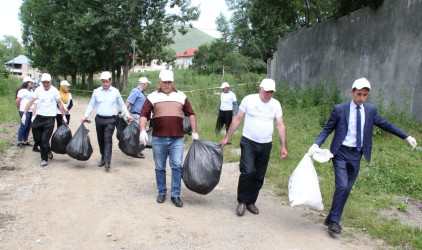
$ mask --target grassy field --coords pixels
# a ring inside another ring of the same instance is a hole
[[[341,224],[359,230],[365,229],[367,233],[376,238],[382,238],[388,245],[406,248],[422,249],[422,233],[420,229],[401,224],[398,220],[381,217],[380,213],[384,209],[398,208],[396,213],[406,212],[406,205],[397,202],[396,197],[406,197],[422,201],[422,150],[412,150],[407,142],[379,129],[374,129],[373,138],[372,160],[369,164],[362,158],[360,173],[345,208]],[[319,84],[313,88],[309,86],[297,86],[293,88],[284,83],[277,86],[277,91],[274,97],[282,103],[284,119],[287,130],[287,148],[290,156],[285,160],[280,159],[280,145],[277,133],[274,133],[272,151],[265,185],[273,190],[282,197],[286,205],[289,205],[287,184],[291,174],[325,124],[329,116],[333,105],[345,101],[340,98],[340,91],[335,83],[328,81]],[[234,76],[226,75],[224,80],[218,75],[201,75],[192,70],[175,70],[175,87],[185,92],[195,111],[198,123],[198,131],[200,139],[219,142],[223,139],[223,134],[215,135],[215,126],[218,109],[220,86],[222,81],[226,81],[230,83],[232,91],[236,93],[239,104],[243,97],[249,94],[258,92],[259,81],[266,75],[247,74],[243,76],[244,82],[240,82]],[[394,107],[380,109],[380,114],[413,136],[422,144],[422,125],[413,118]],[[320,180],[320,187],[325,208],[324,213],[328,213],[334,190],[334,175],[331,163],[320,164],[314,163]],[[14,98],[9,96],[1,98],[0,113],[0,121],[17,119],[16,108],[11,104]],[[229,149],[237,147],[240,142],[242,125],[231,139],[233,144],[224,149],[224,162],[238,162],[240,156]],[[150,88],[157,88],[158,72],[147,72],[141,76],[147,76],[152,83]],[[321,147],[328,148],[331,141],[331,135]],[[130,89],[123,91],[121,95],[128,95]],[[139,78],[141,74],[135,74],[135,79]],[[73,91],[72,95],[79,95]],[[190,144],[190,139],[185,141]]]

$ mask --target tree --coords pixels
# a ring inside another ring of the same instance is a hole
[[[55,0],[25,0],[21,7],[20,17],[23,25],[23,41],[29,52],[29,56],[39,68],[43,68],[55,74],[76,76],[76,72],[83,74],[88,74],[88,86],[92,88],[93,74],[103,70],[109,70],[113,72],[113,80],[124,89],[126,89],[131,61],[129,54],[132,50],[133,41],[137,41],[135,46],[150,54],[156,53],[160,54],[165,46],[173,42],[171,34],[175,33],[175,23],[181,24],[177,28],[180,33],[185,34],[187,30],[184,24],[197,19],[199,15],[198,7],[190,7],[190,0],[106,0],[102,1],[84,0],[75,1]],[[175,14],[169,14],[165,11],[169,8],[178,8],[179,12]],[[123,77],[123,82],[119,82],[121,73]]]
[[[22,46],[19,42],[18,39],[12,36],[8,35],[4,35],[3,39],[0,43],[0,63],[3,64],[13,58],[24,54],[24,50]]]

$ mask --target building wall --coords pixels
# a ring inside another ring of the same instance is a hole
[[[422,120],[422,58],[422,0],[385,0],[383,6],[374,11],[369,8],[359,10],[339,19],[334,18],[309,28],[304,28],[279,39],[278,49],[269,65],[268,76],[273,76],[275,80],[280,81],[285,80],[292,85],[296,83],[308,83],[315,84],[322,80],[332,79],[340,85],[346,97],[354,80],[361,77],[365,77],[372,83],[371,102],[378,103],[377,96],[380,89],[384,90],[383,97],[386,104],[394,101],[400,108],[408,104],[408,111]]]

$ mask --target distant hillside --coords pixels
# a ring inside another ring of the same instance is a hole
[[[190,29],[190,27],[188,33],[182,36],[178,31],[174,38],[175,43],[169,46],[171,48],[175,50],[177,54],[182,52],[190,48],[198,48],[200,44],[201,45],[205,43],[208,43],[216,39],[216,38],[213,37],[195,28]]]

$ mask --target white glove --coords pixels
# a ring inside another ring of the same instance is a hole
[[[35,115],[31,117],[31,122],[33,123],[36,117],[36,115]]]
[[[142,130],[140,134],[139,139],[140,143],[144,145],[145,147],[146,145],[148,140],[148,136],[146,130]]]
[[[62,116],[63,118],[63,123],[67,123],[67,119],[66,116]]]
[[[414,149],[416,148],[417,144],[416,139],[411,136],[409,136],[406,138],[408,142],[412,147]]]
[[[198,140],[199,139],[199,135],[196,133],[192,133],[191,137],[192,135],[192,140]]]
[[[24,126],[26,122],[26,115],[23,115],[21,119],[21,122]]]
[[[308,155],[311,157],[313,154],[319,150],[320,150],[319,146],[317,144],[313,144],[309,149],[308,151]]]

